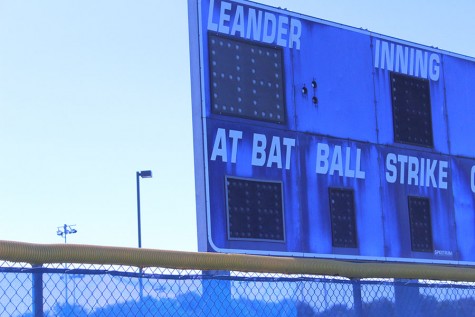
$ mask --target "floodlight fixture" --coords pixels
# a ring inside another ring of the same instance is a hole
[[[64,224],[63,226],[57,227],[57,235],[63,237],[64,239],[65,245],[67,242],[67,235],[73,234],[77,233],[77,231],[74,227],[77,225],[70,225]]]

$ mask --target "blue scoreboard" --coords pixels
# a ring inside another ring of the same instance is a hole
[[[475,88],[475,59],[370,32],[242,0],[189,0],[192,94],[199,251],[224,252],[379,261],[397,261],[470,265],[475,265],[475,106]]]

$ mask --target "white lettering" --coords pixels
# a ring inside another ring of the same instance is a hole
[[[409,75],[412,76],[414,75],[414,69],[415,57],[414,59],[415,54],[415,50],[414,48],[410,48],[410,64]]]
[[[216,133],[215,141],[214,141],[212,153],[211,158],[212,162],[216,160],[218,156],[221,157],[222,162],[228,162],[227,150],[226,129],[219,128]],[[242,131],[230,130],[229,133],[229,137],[231,140],[231,163],[236,163],[237,159],[238,141],[242,139]]]
[[[375,44],[375,50],[374,63],[374,67],[377,68],[381,68],[379,67],[380,55],[380,40],[378,39],[376,39]],[[384,67],[383,68],[384,70]]]
[[[422,185],[424,184],[425,176],[425,159],[423,158],[421,158],[420,163],[420,184]]]
[[[432,183],[432,186],[436,188],[437,188],[437,184],[435,179],[435,175],[434,175],[438,160],[433,160],[431,163],[431,160],[427,159],[426,174],[425,186],[427,187],[431,185],[430,183]]]
[[[397,179],[397,169],[396,165],[397,159],[396,155],[392,153],[389,153],[386,157],[386,170],[387,168],[386,175],[386,181],[390,183],[395,183]]]
[[[395,71],[400,73],[407,74],[408,72],[408,60],[409,56],[408,51],[409,47],[404,47],[400,45],[396,45],[396,60]]]
[[[244,29],[244,14],[243,7],[241,6],[237,6],[235,15],[230,35],[236,35],[237,32],[239,32],[241,37],[243,37],[245,36]]]
[[[351,151],[349,147],[348,146],[346,150],[345,167],[345,176],[354,178],[353,177],[355,176],[355,171],[350,169]]]
[[[385,176],[387,183],[395,183],[399,177],[399,183],[403,185],[404,184],[417,186],[421,186],[445,189],[448,189],[448,161],[433,160],[404,155],[397,155],[393,153],[389,153],[386,155],[385,164],[386,169]]]
[[[419,163],[419,160],[415,157],[409,156],[408,163],[408,185],[412,185],[412,184],[417,186],[418,184]]]
[[[251,164],[255,166],[264,166],[266,159],[266,154],[265,150],[267,142],[266,136],[262,134],[258,134],[256,132],[253,136],[252,158]]]
[[[236,163],[237,155],[237,151],[238,141],[242,139],[242,131],[230,130],[229,132],[229,136],[232,140],[231,157],[231,163]]]
[[[387,70],[431,80],[434,81],[438,81],[440,76],[440,58],[439,54],[425,51],[398,44],[388,42],[377,39],[374,46],[374,67]]]
[[[428,72],[428,54],[427,52],[423,52],[419,50],[416,50],[416,64],[415,75],[416,77],[427,78]]]
[[[357,148],[356,159],[356,178],[361,179],[365,179],[365,172],[361,170],[361,149]]]
[[[329,144],[319,143],[317,145],[316,172],[318,174],[327,174],[332,175],[337,174],[338,176],[362,179],[365,179],[365,172],[361,170],[361,149],[357,148],[356,151],[356,161],[354,165],[354,170],[352,167],[353,165],[351,160],[352,156],[352,149],[348,147],[343,148],[339,145],[335,145],[332,152],[331,161],[329,160],[330,156],[330,148]]]
[[[329,174],[334,176],[334,172],[337,171],[340,176],[343,176],[343,168],[342,155],[341,146],[336,145],[333,150],[332,161],[331,161]]]
[[[434,81],[436,81],[439,79],[440,73],[439,75],[440,69],[440,58],[438,54],[431,54],[429,60],[429,66],[431,70],[430,75],[430,79]]]
[[[286,162],[285,169],[288,170],[290,169],[291,157],[291,151],[294,146],[295,148],[295,139],[288,138],[284,138],[283,144],[285,145],[286,151]]]
[[[439,188],[443,189],[447,189],[448,187],[447,180],[448,174],[447,170],[448,166],[448,162],[446,161],[440,161],[439,164],[439,173],[438,184]]]
[[[386,66],[386,70],[393,71],[394,59],[394,45],[393,43],[389,44],[388,42],[384,41],[385,42],[382,42],[381,54],[382,52],[381,68],[384,70]]]
[[[258,11],[256,16],[256,10],[251,8],[249,10],[248,22],[246,36],[247,39],[251,39],[251,32],[252,34],[252,39],[257,41],[260,40],[260,35],[262,31],[262,11]]]
[[[218,24],[213,22],[213,16],[214,4],[214,0],[210,0],[209,10],[208,19],[208,30],[212,31],[217,32],[218,28]]]
[[[321,174],[325,174],[328,172],[329,168],[329,162],[328,162],[330,150],[328,145],[323,143],[318,143],[317,146],[317,156],[316,173]]]
[[[292,18],[290,22],[290,29],[289,44],[289,48],[294,48],[294,43],[297,50],[300,50],[300,39],[302,32],[302,25],[300,20]]]
[[[277,45],[282,46],[287,46],[287,43],[286,38],[283,38],[284,35],[287,35],[288,31],[288,17],[283,16],[279,16],[278,21],[277,41]]]
[[[400,184],[404,184],[405,182],[405,163],[407,163],[408,157],[404,155],[398,155],[397,157],[400,164],[401,173],[400,174]]]
[[[238,4],[230,2],[222,1],[215,7],[215,0],[210,0],[208,15],[208,30],[263,42],[270,43],[285,47],[300,49],[300,40],[302,33],[302,24],[300,20],[283,15],[279,15],[269,12],[258,10],[254,8],[248,8]]]
[[[264,27],[263,32],[262,41],[266,43],[273,43],[275,39],[276,35],[276,19],[275,15],[268,12],[265,12],[264,17]],[[269,33],[270,30],[270,35]]]
[[[218,29],[219,32],[222,33],[229,34],[229,26],[224,23],[230,23],[230,18],[231,18],[230,14],[227,13],[227,11],[230,11],[232,7],[230,3],[223,1],[221,2],[220,15]]]
[[[434,255],[437,256],[453,256],[453,252],[449,250],[434,250]]]
[[[280,169],[282,169],[283,164],[282,163],[283,158],[282,151],[282,145],[286,146],[285,147],[285,169],[290,170],[292,148],[294,148],[296,143],[296,139],[284,138],[281,142],[281,138],[277,136],[273,136],[270,146],[267,153],[267,139],[266,135],[254,133],[253,140],[252,157],[251,164],[255,166],[265,166],[269,168],[274,166]]]
[[[282,168],[282,162],[280,142],[280,138],[275,136],[273,136],[269,153],[269,157],[267,163],[267,167],[271,167],[274,163],[276,164],[278,168]]]
[[[220,127],[217,131],[216,136],[213,147],[211,158],[212,161],[215,161],[218,156],[220,156],[222,161],[223,162],[227,162],[227,156],[226,135],[226,130],[221,128]]]

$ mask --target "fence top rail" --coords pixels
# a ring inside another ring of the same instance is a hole
[[[202,270],[206,271],[215,270],[266,273],[299,274],[338,276],[349,278],[376,278],[419,279],[453,281],[475,282],[475,268],[466,266],[449,266],[409,263],[393,263],[355,262],[326,259],[302,258],[213,253],[175,251],[116,247],[66,244],[41,244],[7,241],[0,240],[0,260],[4,261],[26,263],[34,265],[56,263],[72,263],[110,265],[119,265],[139,267],[156,267],[189,270]]]

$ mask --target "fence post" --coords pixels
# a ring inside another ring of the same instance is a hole
[[[419,288],[419,284],[417,280],[407,280],[395,279],[395,312],[395,316],[399,317],[408,316],[414,316],[418,315],[420,302]]]
[[[363,316],[362,300],[361,291],[361,284],[359,279],[352,279],[354,306],[355,316],[359,317]]]
[[[32,264],[33,271],[32,276],[32,305],[33,313],[35,317],[44,317],[43,306],[43,273],[41,264]]]

